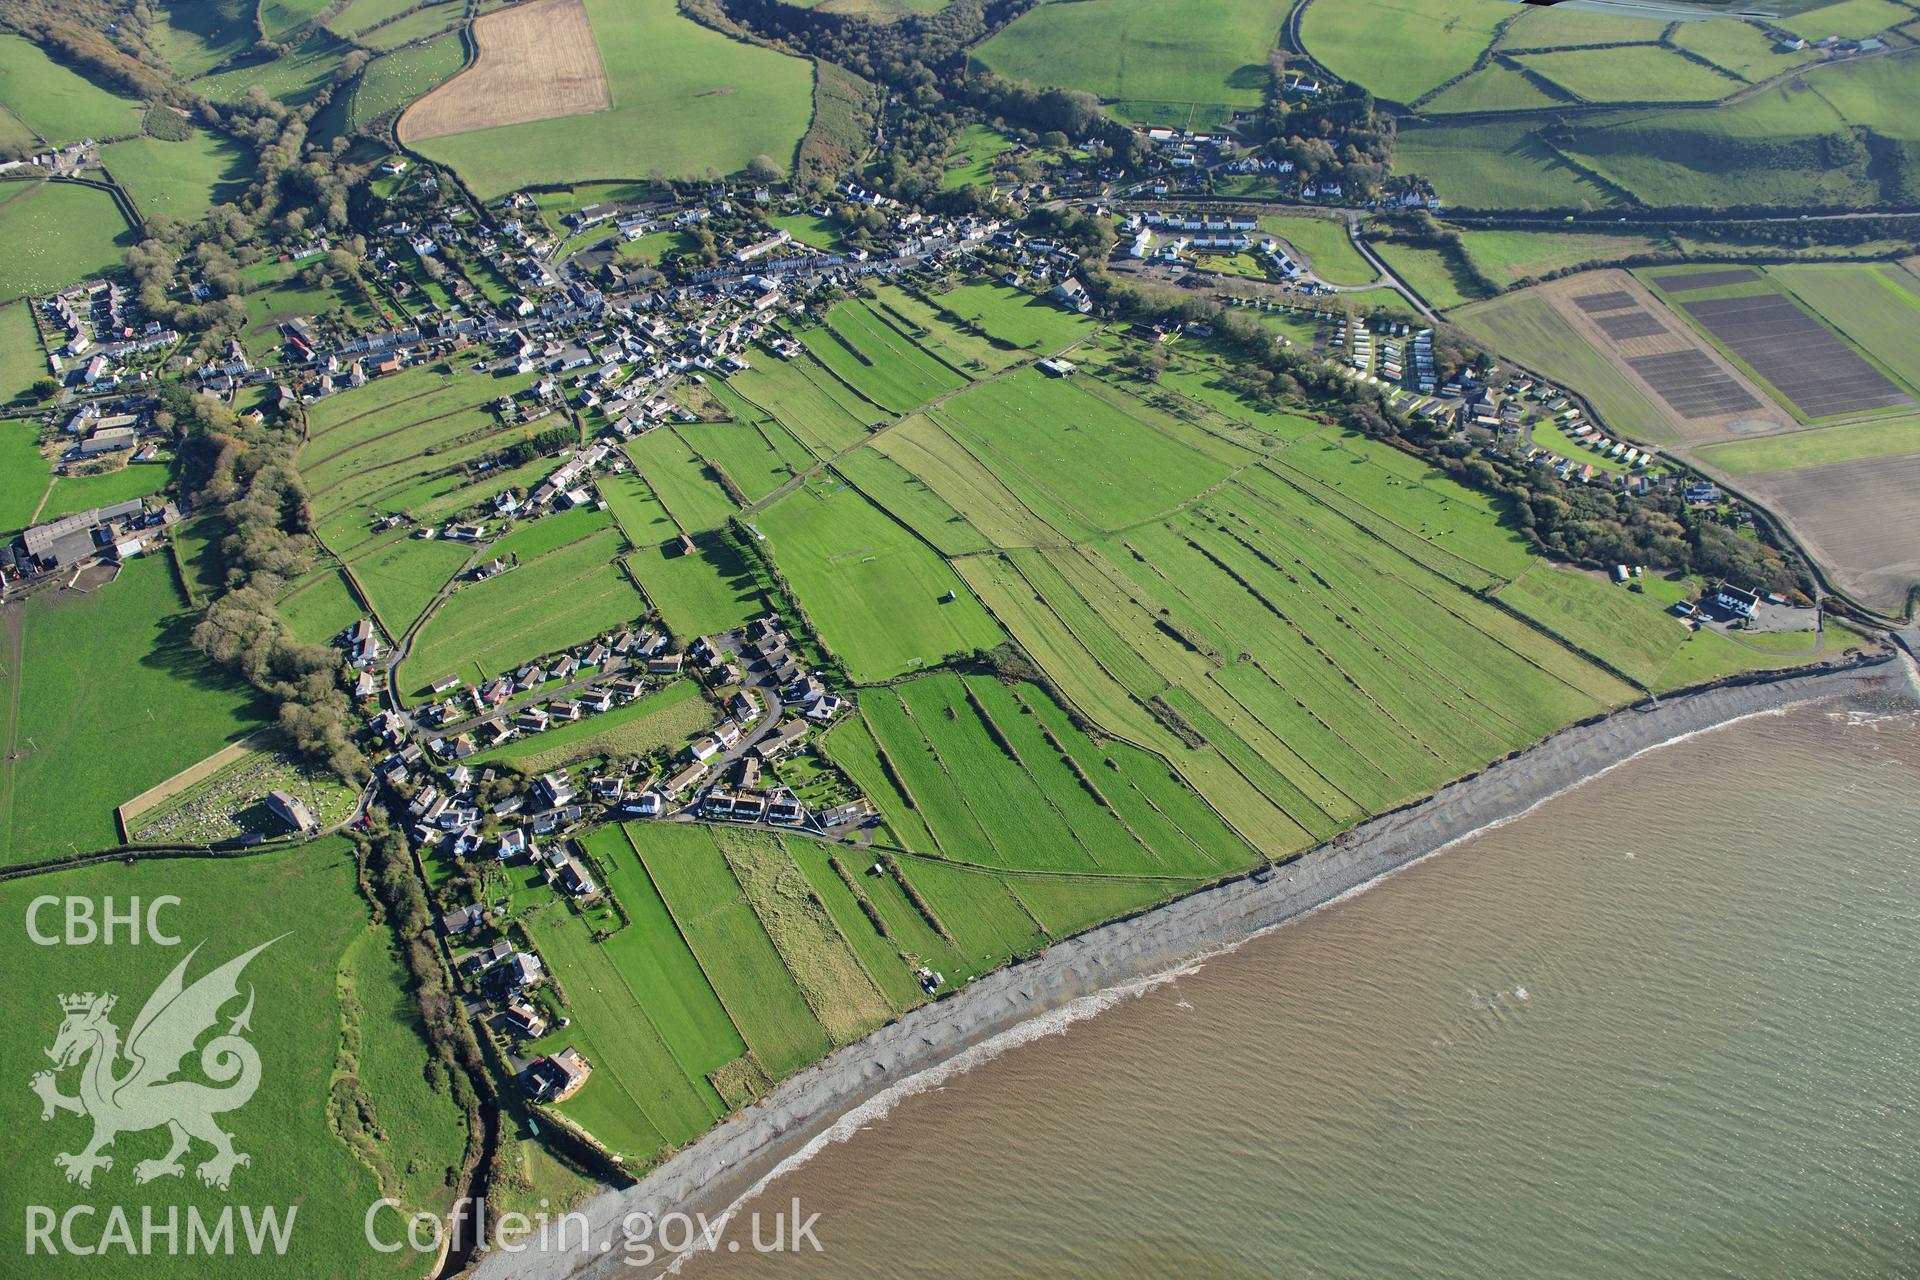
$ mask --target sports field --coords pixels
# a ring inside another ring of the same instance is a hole
[[[57,1213],[110,1198],[138,1223],[146,1206],[162,1224],[179,1212],[182,1248],[145,1256],[113,1249],[86,1261],[86,1275],[187,1280],[207,1274],[207,1259],[185,1250],[186,1205],[210,1223],[236,1204],[297,1209],[284,1253],[268,1246],[245,1264],[250,1276],[411,1277],[432,1261],[405,1248],[387,1255],[369,1249],[362,1221],[370,1204],[390,1194],[410,1210],[445,1211],[451,1198],[447,1175],[463,1161],[467,1125],[441,1074],[429,1075],[428,1052],[403,972],[389,953],[386,931],[371,928],[347,841],[335,838],[293,851],[242,858],[151,861],[58,872],[11,881],[0,892],[8,916],[24,921],[28,900],[39,894],[149,903],[166,894],[178,900],[159,919],[182,943],[40,948],[17,929],[11,946],[21,962],[6,1003],[16,1029],[39,1059],[61,1025],[60,997],[79,990],[111,993],[119,998],[108,1019],[124,1034],[174,967],[185,962],[188,984],[260,944],[268,944],[246,967],[239,988],[256,992],[244,1037],[259,1055],[259,1087],[248,1102],[217,1117],[250,1163],[232,1169],[226,1189],[204,1185],[195,1169],[213,1150],[196,1140],[181,1174],[140,1182],[135,1166],[165,1154],[165,1131],[128,1129],[112,1143],[112,1166],[95,1171],[91,1189],[70,1184],[52,1157],[83,1149],[90,1129],[85,1117],[62,1113],[43,1125],[38,1107],[18,1109],[14,1166],[0,1193],[0,1209],[21,1220],[27,1204],[50,1205]],[[404,1240],[401,1216],[382,1209],[375,1217],[381,1235]],[[243,998],[223,1005],[221,1028],[239,1014]],[[63,1092],[74,1092],[78,1072],[62,1072]],[[347,1120],[355,1147],[342,1140],[335,1119]]]
[[[808,63],[728,38],[680,14],[669,0],[567,0],[533,23],[517,7],[492,16],[481,26],[482,49],[496,35],[500,54],[449,82],[401,117],[400,135],[423,154],[453,166],[483,199],[530,184],[643,178],[656,169],[673,177],[739,170],[761,154],[789,166],[812,113],[812,70]],[[555,25],[569,35],[565,42],[547,40]]]
[[[1142,0],[1078,0],[1074,3],[1045,3],[1026,12],[974,52],[976,59],[996,73],[1012,80],[1079,90],[1116,103],[1119,114],[1160,123],[1186,124],[1197,108],[1204,113],[1197,126],[1223,123],[1227,111],[1258,107],[1269,80],[1267,61],[1293,0],[1179,0],[1158,4]]]

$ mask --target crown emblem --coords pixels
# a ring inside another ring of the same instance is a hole
[[[97,998],[105,1000],[99,1012],[104,1014],[111,1011],[117,999],[113,994],[98,998],[94,992],[64,995],[59,1000],[63,1011],[70,1013],[79,1013],[89,1011],[93,1006]]]

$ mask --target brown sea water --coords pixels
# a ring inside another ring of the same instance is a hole
[[[1920,1276],[1920,719],[1811,708],[1754,718],[1659,749],[1339,903],[910,1097],[769,1185],[744,1212],[802,1205],[825,1252],[771,1256],[721,1252],[692,1259],[681,1273],[696,1280],[756,1276],[1843,1277]]]

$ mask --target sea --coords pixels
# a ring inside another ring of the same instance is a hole
[[[1516,1277],[1920,1277],[1920,717],[1814,706],[1754,717],[1662,747],[1305,918],[1106,1002],[1091,1016],[1055,1019],[991,1060],[895,1098],[739,1206],[737,1246],[685,1260],[683,1277],[1075,1277]],[[757,1253],[744,1235],[745,1215],[791,1212],[817,1216],[800,1252]]]

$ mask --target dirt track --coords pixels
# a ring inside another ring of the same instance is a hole
[[[473,25],[479,52],[474,64],[409,108],[398,122],[397,133],[402,144],[494,127],[607,110],[613,105],[605,69],[581,0],[537,0],[480,17]]]

